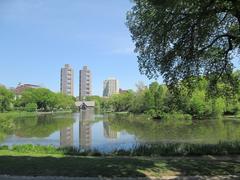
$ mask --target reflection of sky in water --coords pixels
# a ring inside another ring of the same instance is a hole
[[[120,148],[128,148],[132,146],[132,144],[135,144],[135,137],[126,133],[112,132],[114,135],[111,137],[106,137],[106,135],[104,132],[104,122],[97,122],[99,123],[95,123],[92,127],[93,134],[92,141],[93,142],[92,147],[94,149],[100,149],[106,151],[113,149]]]
[[[18,137],[14,135],[8,136],[5,140],[3,144],[4,145],[8,145],[10,146],[22,144],[29,144],[46,145],[50,145],[59,146],[60,144],[59,140],[60,132],[58,131],[56,132],[55,132],[48,137],[44,138],[30,138]]]

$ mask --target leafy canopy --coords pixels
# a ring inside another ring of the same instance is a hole
[[[7,89],[4,87],[0,86],[0,112],[2,112],[7,111],[11,109],[11,104],[13,100],[14,97],[12,92]]]
[[[181,80],[202,75],[210,77],[214,77],[214,82],[227,75],[231,75],[233,67],[232,60],[234,56],[239,55],[240,43],[240,0],[164,0],[133,0],[135,6],[128,12],[127,19],[127,24],[129,28],[136,47],[135,51],[138,53],[138,60],[141,73],[145,74],[150,78],[156,78],[162,74],[168,85],[176,85]]]

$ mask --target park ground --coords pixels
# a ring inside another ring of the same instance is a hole
[[[0,175],[21,176],[30,176],[34,177],[39,176],[51,176],[74,177],[106,177],[110,178],[117,177],[133,177],[131,178],[139,177],[152,178],[193,176],[212,177],[218,176],[231,177],[240,178],[240,156],[222,156],[218,157],[214,156],[190,157],[84,157],[74,156],[40,154],[18,153],[5,150],[0,150]],[[0,176],[3,180],[5,176]],[[9,179],[6,176],[5,179]]]

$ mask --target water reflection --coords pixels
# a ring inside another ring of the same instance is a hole
[[[64,147],[71,146],[79,148],[88,149],[92,148],[107,151],[115,148],[124,147],[128,148],[136,144],[141,143],[175,142],[207,143],[213,144],[222,141],[235,141],[240,139],[240,120],[236,119],[228,119],[193,121],[178,121],[174,120],[170,121],[152,121],[143,116],[125,115],[96,115],[93,109],[74,114],[67,114],[49,115],[30,117],[23,117],[11,119],[0,119],[0,145],[29,144],[51,145]]]
[[[81,116],[79,124],[79,144],[80,148],[85,149],[90,149],[92,144],[92,121],[93,123],[95,119],[94,116],[94,110],[92,109],[88,109],[90,110],[81,111],[80,116]]]
[[[186,121],[180,121],[174,120],[165,122],[163,121],[156,121],[148,120],[143,116],[111,116],[109,120],[111,127],[117,131],[125,131],[129,134],[134,134],[138,142],[148,143],[169,142],[179,142],[216,144],[220,141],[236,141],[240,139],[240,120],[234,119],[216,119],[208,120]]]
[[[60,146],[63,147],[69,147],[73,146],[73,125],[70,127],[68,127],[60,130]]]
[[[9,130],[7,131],[3,129],[5,128],[0,128],[0,133],[1,135],[1,130],[4,130],[5,136],[2,144],[10,145],[21,144],[34,144],[47,145],[51,144],[56,146],[60,145],[58,136],[60,128],[61,129],[63,129],[70,126],[74,123],[74,119],[73,119],[71,114],[64,114],[60,115],[45,115],[30,117],[25,117],[11,118],[6,121],[7,122],[11,122],[11,126],[7,125],[5,129]],[[3,123],[2,126],[4,125]]]
[[[109,122],[103,122],[104,132],[104,137],[108,138],[109,139],[117,139],[118,137],[117,131],[113,130],[110,125]]]

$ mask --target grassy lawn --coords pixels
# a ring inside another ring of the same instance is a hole
[[[20,111],[12,111],[8,112],[0,113],[0,118],[4,118],[15,117],[29,117],[36,116],[37,114],[36,112],[32,112]]]
[[[163,159],[159,158],[137,157],[79,157],[59,155],[59,154],[54,155],[40,154],[18,153],[6,150],[0,150],[0,174],[17,175],[44,176],[51,176],[92,177],[100,176],[107,177],[145,177],[149,176],[154,177],[177,175],[207,175],[211,176],[216,175],[235,175],[240,174],[240,163],[236,160],[216,160],[205,158],[165,158]]]

